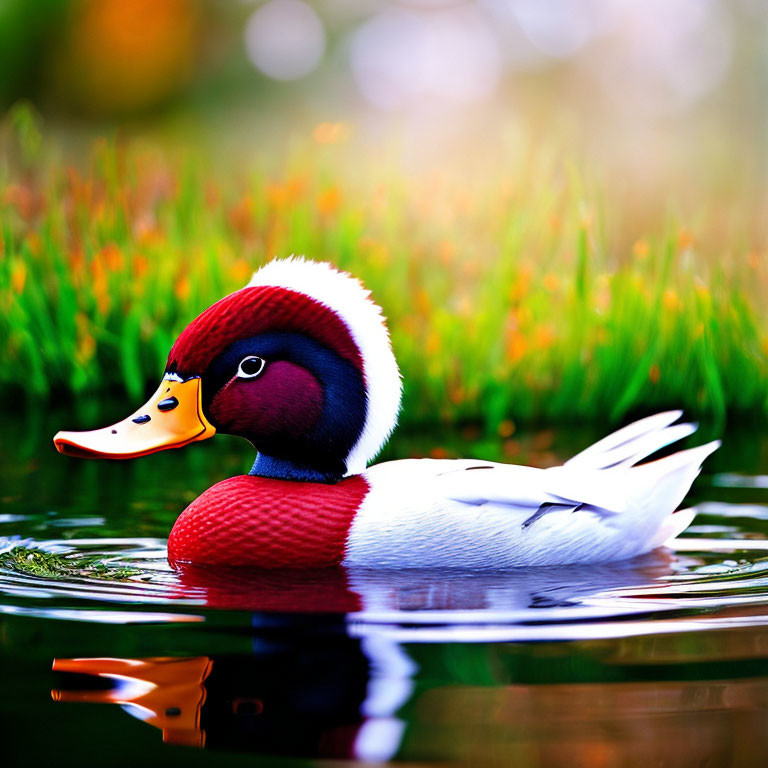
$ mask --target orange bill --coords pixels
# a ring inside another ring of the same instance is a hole
[[[84,458],[129,459],[171,448],[176,448],[213,436],[216,430],[205,417],[202,407],[201,380],[197,377],[182,381],[164,379],[158,389],[144,406],[127,418],[113,425],[97,430],[78,432],[59,431],[54,438],[54,444],[59,452],[67,455]]]

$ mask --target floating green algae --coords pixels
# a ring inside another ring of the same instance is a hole
[[[138,568],[127,566],[114,567],[102,561],[102,555],[95,553],[91,554],[57,553],[34,549],[23,546],[18,546],[6,552],[0,553],[0,569],[47,579],[64,580],[75,578],[92,578],[117,581],[130,578],[140,573]]]

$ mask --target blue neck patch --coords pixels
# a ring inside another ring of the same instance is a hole
[[[303,466],[286,459],[279,459],[259,453],[249,473],[251,475],[283,480],[331,484],[339,481],[343,478],[334,473],[325,473],[311,467]]]

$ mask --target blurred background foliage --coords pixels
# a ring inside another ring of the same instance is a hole
[[[199,0],[4,0],[0,5],[0,103],[5,114],[0,131],[0,387],[9,395],[72,397],[87,392],[138,397],[160,375],[171,341],[190,319],[270,258],[295,253],[330,260],[364,279],[386,311],[406,382],[405,422],[475,421],[507,437],[517,421],[619,420],[628,413],[678,405],[710,418],[765,415],[768,404],[765,224],[768,51],[768,8],[751,0],[570,0],[409,1],[357,0],[222,2]]]

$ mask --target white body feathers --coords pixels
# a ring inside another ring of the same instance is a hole
[[[720,445],[717,441],[638,466],[636,462],[694,431],[694,425],[672,424],[681,414],[677,411],[657,415],[630,425],[587,449],[559,468],[543,469],[471,460],[407,460],[388,462],[369,468],[364,475],[372,487],[350,527],[344,565],[382,568],[445,567],[468,569],[500,569],[523,566],[610,561],[634,557],[661,545],[684,530],[692,520],[691,511],[675,512],[698,474],[703,460]]]

